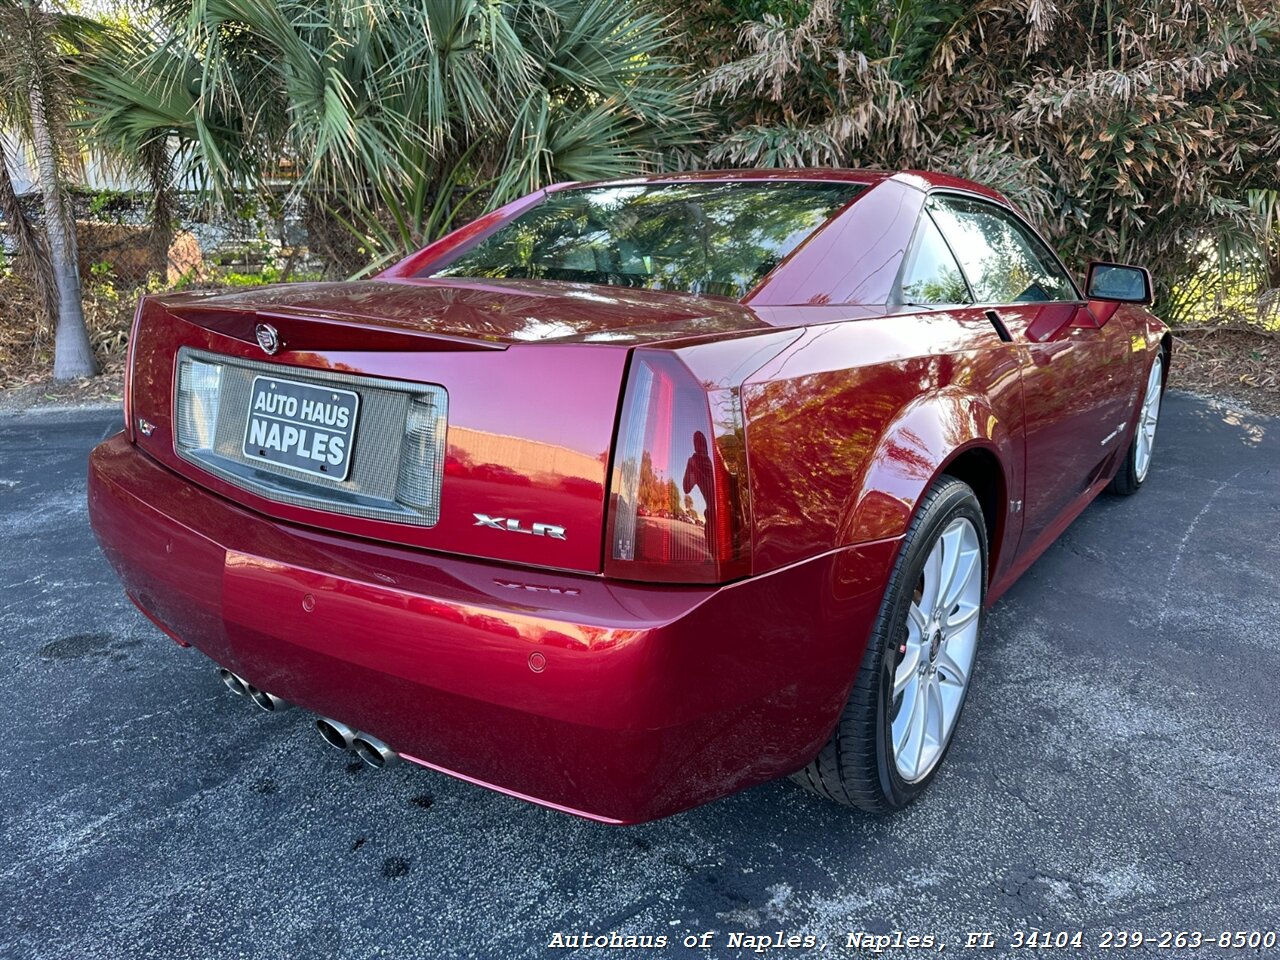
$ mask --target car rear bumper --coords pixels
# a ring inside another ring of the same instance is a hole
[[[99,445],[90,458],[89,510],[96,537],[134,602],[169,634],[272,694],[381,738],[408,760],[539,803],[607,822],[632,823],[661,817],[798,769],[815,754],[827,737],[845,700],[879,604],[897,540],[859,545],[725,587],[659,587],[511,567],[364,542],[270,520],[208,493],[156,463],[119,435]]]

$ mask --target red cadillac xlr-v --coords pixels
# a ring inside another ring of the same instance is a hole
[[[1093,263],[1083,293],[1044,241],[1000,194],[971,182],[933,174],[776,170],[696,173],[547,188],[481,217],[368,281],[299,284],[228,293],[149,296],[139,306],[130,343],[124,429],[91,454],[89,497],[93,529],[131,598],[166,634],[212,658],[228,686],[269,709],[291,702],[316,713],[323,737],[378,766],[400,758],[555,808],[612,823],[649,821],[786,774],[831,800],[885,812],[911,802],[934,777],[952,739],[972,676],[985,611],[1104,487],[1132,494],[1147,477],[1170,349],[1168,329],[1149,312],[1151,277],[1141,268]]]

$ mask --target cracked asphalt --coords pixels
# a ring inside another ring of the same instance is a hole
[[[893,819],[876,819],[824,803],[785,781],[763,786],[662,822],[622,829],[591,825],[407,765],[376,773],[324,746],[301,711],[269,716],[227,693],[204,658],[169,641],[129,605],[91,537],[85,514],[85,455],[119,420],[112,412],[29,414],[0,419],[0,674],[6,679],[0,702],[0,958],[175,958],[759,956],[751,947],[729,948],[727,935],[812,934],[828,956],[851,956],[849,932],[927,934],[961,955],[969,931],[990,931],[1002,956],[1016,930],[1084,931],[1084,948],[1054,955],[1114,955],[1099,946],[1105,930],[1280,930],[1280,422],[1174,392],[1168,396],[1149,484],[1134,498],[1100,497],[994,609],[980,650],[975,685],[947,765],[922,802]],[[664,951],[549,948],[555,933],[667,936]],[[683,936],[714,930],[712,950],[683,947]],[[1268,955],[1212,948],[1141,955]],[[887,950],[883,956],[925,956],[934,950]],[[804,949],[772,949],[769,956],[802,956]]]

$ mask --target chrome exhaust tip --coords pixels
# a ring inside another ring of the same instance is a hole
[[[248,684],[240,677],[228,669],[219,667],[218,671],[218,675],[229,690],[234,694],[238,696],[244,696],[248,694]]]
[[[316,719],[315,725],[320,734],[327,744],[337,749],[344,750],[349,750],[353,748],[353,743],[357,734],[352,728],[345,724],[329,718],[320,717]]]
[[[260,689],[251,684],[245,683],[245,691],[256,706],[265,711],[272,712],[287,709],[289,703],[281,698]]]
[[[341,750],[353,750],[362,761],[372,767],[380,769],[393,764],[399,759],[398,754],[384,742],[367,734],[355,730],[345,723],[326,717],[318,717],[315,721],[315,727],[328,745]]]
[[[279,697],[257,688],[242,677],[226,668],[220,666],[217,671],[220,678],[228,689],[237,696],[247,696],[262,710],[272,712],[285,709],[290,706],[288,702]]]
[[[363,733],[356,733],[352,743],[352,748],[359,757],[369,766],[380,769],[394,764],[399,758],[395,751],[386,744],[378,739]]]

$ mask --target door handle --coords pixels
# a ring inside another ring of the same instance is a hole
[[[985,315],[994,328],[1000,339],[1005,342],[1012,342],[1012,337],[1007,327],[997,311],[993,309],[986,309]]]

